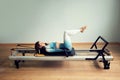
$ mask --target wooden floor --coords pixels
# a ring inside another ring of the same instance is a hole
[[[108,47],[112,52],[112,56],[113,54],[114,59],[115,60],[111,61],[111,66],[109,70],[105,70],[103,69],[103,65],[100,61],[99,63],[95,61],[56,61],[52,62],[48,61],[27,61],[23,63],[20,64],[20,69],[16,69],[14,65],[12,64],[13,62],[8,59],[8,57],[10,54],[10,49],[16,46],[14,45],[2,45],[1,43],[0,48],[0,80],[120,80],[120,45],[114,44],[109,45]],[[88,48],[91,46],[89,45],[84,45],[78,46],[80,45],[74,45],[75,48]]]

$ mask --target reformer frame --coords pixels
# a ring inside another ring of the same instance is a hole
[[[11,56],[9,56],[9,59],[14,60],[14,63],[17,69],[19,68],[19,64],[21,61],[24,62],[24,60],[34,60],[49,61],[57,61],[72,60],[97,60],[102,61],[104,65],[104,69],[110,69],[110,60],[113,60],[113,56],[111,56],[110,51],[107,49],[106,48],[109,43],[109,42],[104,39],[103,37],[99,36],[96,40],[92,45],[89,50],[78,50],[82,52],[83,51],[95,52],[98,54],[95,56],[76,56],[78,55],[70,56],[65,57],[67,56],[43,56],[39,57],[31,56],[27,56],[24,54],[29,53],[34,53],[35,55],[35,49],[33,48],[13,48],[11,49],[12,53],[11,51]],[[100,49],[98,49],[97,43],[99,42],[97,41],[101,39],[104,43],[104,46]],[[16,56],[17,53],[22,53],[22,56]],[[77,52],[77,50],[74,51]],[[96,49],[93,49],[94,48]]]

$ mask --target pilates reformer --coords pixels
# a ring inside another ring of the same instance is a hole
[[[17,69],[19,68],[19,63],[22,62],[32,60],[48,61],[68,61],[72,60],[72,61],[87,60],[97,60],[103,62],[104,68],[105,69],[110,69],[110,61],[113,60],[113,56],[112,56],[110,51],[107,49],[106,48],[109,43],[109,42],[104,39],[103,37],[99,36],[89,49],[75,50],[73,47],[72,51],[67,51],[68,50],[64,49],[64,55],[60,56],[62,55],[56,55],[56,53],[53,54],[55,55],[50,56],[52,55],[48,56],[50,55],[44,55],[37,57],[35,56],[36,52],[35,48],[12,48],[11,51],[11,55],[9,57],[10,60],[14,60],[14,63]],[[104,44],[101,49],[98,49],[98,41],[101,40],[105,43]],[[73,55],[68,55],[68,53],[70,54],[69,52],[73,53],[71,54]],[[16,46],[20,46],[20,44],[19,44]],[[31,55],[28,54],[33,54]]]

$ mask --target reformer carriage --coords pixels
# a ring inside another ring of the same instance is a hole
[[[89,49],[75,50],[73,47],[71,51],[67,50],[68,49],[63,49],[63,52],[61,53],[56,52],[47,54],[48,55],[42,55],[38,57],[39,56],[35,56],[36,52],[37,51],[33,48],[12,48],[11,51],[11,55],[9,57],[10,60],[14,60],[14,63],[17,69],[19,68],[19,64],[20,62],[36,60],[45,61],[68,61],[73,60],[71,61],[87,60],[98,60],[102,62],[103,62],[104,68],[105,69],[109,69],[110,67],[110,61],[113,60],[113,56],[111,55],[109,50],[106,48],[109,43],[108,44],[108,40],[107,42],[103,37],[99,36]],[[102,40],[104,43],[102,47],[103,48],[100,48],[99,50],[98,45],[99,40]],[[31,54],[33,55],[28,55]]]

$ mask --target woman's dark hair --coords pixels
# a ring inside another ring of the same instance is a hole
[[[40,53],[40,45],[38,40],[35,44],[34,48],[35,48],[36,53]]]

